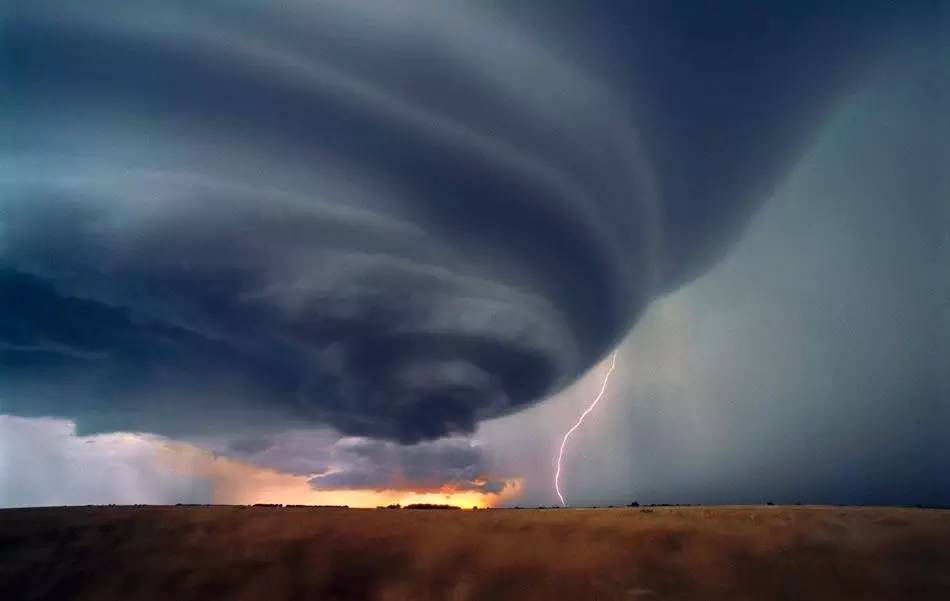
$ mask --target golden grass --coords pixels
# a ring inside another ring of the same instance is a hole
[[[110,507],[0,510],[0,599],[308,599],[371,600],[613,599],[780,600],[950,600],[950,511],[938,510],[814,507],[676,507],[645,509],[431,511],[224,507]]]

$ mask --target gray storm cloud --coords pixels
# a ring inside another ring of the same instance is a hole
[[[524,408],[571,383],[622,338],[651,299],[704,271],[721,255],[768,190],[779,179],[859,68],[899,35],[902,8],[887,5],[810,3],[768,11],[749,2],[659,8],[653,3],[601,2],[586,6],[552,3],[336,2],[242,2],[13,2],[0,20],[0,107],[5,116],[0,131],[0,411],[74,418],[80,431],[141,430],[173,435],[327,423],[343,433],[411,442],[472,431],[478,421]]]
[[[307,476],[312,487],[317,490],[398,490],[416,492],[434,492],[447,488],[457,491],[472,491],[498,495],[517,480],[512,473],[497,465],[496,460],[485,447],[467,438],[451,437],[409,445],[360,437],[341,437],[326,427],[321,429],[291,430],[266,436],[234,438],[203,439],[192,441],[200,447],[211,449],[215,455],[232,457],[254,465],[300,476]]]
[[[312,478],[310,482],[315,489],[367,489],[408,488],[422,492],[441,489],[444,485],[459,491],[474,491],[493,494],[501,493],[508,485],[505,479],[491,477],[487,459],[478,446],[468,440],[452,438],[406,446],[383,441],[344,437],[331,448],[332,461],[342,465],[340,469],[331,469]]]

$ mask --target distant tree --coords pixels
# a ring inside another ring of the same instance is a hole
[[[407,509],[445,510],[458,510],[462,508],[453,505],[441,504],[416,503],[418,504],[410,504],[405,507]]]
[[[634,501],[627,506],[629,507],[633,507],[635,508],[640,506],[639,502],[635,501]]]
[[[770,501],[769,501],[765,504],[768,506],[774,506],[774,503]]]

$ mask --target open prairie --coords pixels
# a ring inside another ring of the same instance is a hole
[[[391,600],[448,599],[560,599],[833,600],[950,599],[950,510],[817,507],[691,507],[469,511],[240,507],[85,507],[0,510],[0,599],[368,599]]]

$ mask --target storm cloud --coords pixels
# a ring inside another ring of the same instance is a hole
[[[344,438],[336,443],[332,450],[333,462],[339,462],[344,467],[331,469],[312,478],[310,482],[315,489],[409,489],[421,492],[449,489],[455,491],[474,491],[497,495],[508,486],[508,481],[502,478],[494,478],[489,475],[489,463],[479,446],[466,439],[452,438],[406,446],[383,441],[355,438]]]
[[[479,421],[525,408],[570,384],[621,340],[651,300],[704,272],[721,256],[865,64],[897,43],[912,12],[893,3],[805,3],[767,10],[752,2],[664,6],[648,2],[549,3],[342,2],[142,2],[133,9],[122,1],[13,2],[0,23],[0,193],[0,412],[75,418],[79,432],[137,430],[179,436],[328,424],[340,432],[407,443],[473,431]]]
[[[213,456],[235,459],[243,463],[295,476],[305,477],[313,489],[319,491],[395,491],[413,493],[472,492],[497,495],[520,484],[521,478],[498,464],[490,450],[477,442],[464,437],[450,437],[408,445],[362,437],[343,436],[326,427],[315,429],[293,429],[264,436],[249,435],[241,438],[213,437],[187,441],[195,447],[210,450]]]

